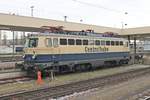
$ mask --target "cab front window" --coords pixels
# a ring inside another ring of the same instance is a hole
[[[38,38],[30,38],[28,43],[28,47],[31,48],[37,47],[38,43]]]

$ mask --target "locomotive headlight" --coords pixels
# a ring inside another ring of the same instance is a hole
[[[23,55],[22,57],[24,60],[25,56],[25,52],[23,52]]]
[[[32,59],[35,59],[36,57],[35,53],[32,57]]]
[[[25,58],[25,54],[21,57],[24,59]]]
[[[33,51],[33,54],[32,59],[35,59],[36,57],[35,51]]]

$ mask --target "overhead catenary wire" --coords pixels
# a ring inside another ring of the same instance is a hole
[[[118,13],[122,13],[122,11],[118,10],[105,7],[101,5],[97,4],[90,3],[77,0],[72,0],[75,2],[85,5],[97,8],[99,8],[109,11]],[[126,12],[125,11],[125,13],[126,13]]]

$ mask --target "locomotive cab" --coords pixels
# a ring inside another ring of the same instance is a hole
[[[28,54],[29,55],[33,55],[32,58],[36,57],[35,56],[35,51],[38,46],[38,44],[39,38],[27,38],[26,41],[24,49],[24,55],[23,59],[24,57],[24,61]]]
[[[57,62],[59,62],[55,60],[55,53],[57,53],[60,51],[57,49],[58,45],[58,38],[44,37],[46,36],[42,37],[44,36],[32,35],[34,36],[29,36],[26,40],[24,51],[24,55],[23,57],[24,61],[24,65],[22,69],[28,72],[32,71],[34,71],[36,73],[37,70],[42,70],[46,67],[48,66],[52,66],[52,64]],[[48,55],[53,55],[51,56]],[[34,72],[30,72],[32,73]]]

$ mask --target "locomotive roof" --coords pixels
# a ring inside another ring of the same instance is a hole
[[[77,35],[75,34],[68,34],[54,33],[39,33],[37,34],[32,34],[28,37],[34,37],[47,36],[52,36],[61,37],[72,38],[70,37],[77,38],[87,38],[92,39],[90,38],[95,39],[106,39],[119,40],[126,40],[126,39],[116,36],[103,36],[103,34],[98,33],[90,34],[92,33],[88,34]]]

